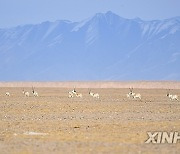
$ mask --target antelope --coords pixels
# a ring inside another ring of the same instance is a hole
[[[72,94],[76,94],[76,92],[75,87],[71,92]]]
[[[92,90],[89,90],[89,95],[93,97],[94,95],[95,94],[90,91]]]
[[[133,92],[133,88],[130,88],[130,94],[133,96],[137,95]]]
[[[24,97],[29,97],[30,95],[28,91],[24,91],[24,87],[22,93],[26,96]]]
[[[170,100],[177,100],[178,102],[178,97],[179,96],[170,94],[170,88],[168,92],[167,90],[167,95],[165,96],[169,97]]]
[[[10,96],[10,93],[8,92],[5,93],[6,96]]]
[[[135,98],[133,97],[137,94],[133,93],[133,88],[129,88],[130,91],[127,95],[126,93],[127,98],[130,98],[128,99],[133,98]]]
[[[127,96],[128,100],[129,99],[133,96],[129,93],[125,95]]]
[[[35,91],[33,87],[32,88],[32,92],[34,97],[38,97],[38,93]]]
[[[78,97],[82,98],[82,94],[81,93],[77,93],[75,89],[75,87],[72,92],[72,93],[76,95],[76,97]]]
[[[78,97],[82,98],[82,94],[80,93],[76,93],[76,97]]]
[[[137,99],[135,98],[141,99],[141,94],[137,93],[139,94],[135,94],[133,97],[133,98]]]
[[[99,95],[100,94],[96,93],[92,96],[95,98],[99,99]]]
[[[131,98],[132,97],[134,99],[139,98],[137,99],[141,99],[141,94],[137,93],[139,94],[137,94],[133,92],[133,88],[129,88],[130,90],[130,91],[127,95],[126,93],[127,98]]]
[[[69,96],[67,97],[71,98],[74,97],[74,93],[76,96],[76,92],[75,88],[71,91],[69,91]]]
[[[72,92],[70,90],[68,98],[69,97],[70,98],[74,97]]]
[[[94,98],[100,99],[99,98],[99,94],[97,93],[92,93],[90,89],[89,94],[89,95],[93,97]]]

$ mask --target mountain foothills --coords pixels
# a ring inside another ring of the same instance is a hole
[[[0,29],[0,81],[18,81],[22,80],[27,81],[31,80],[44,81],[53,80],[51,81],[64,80],[180,80],[180,17],[176,17],[168,19],[162,20],[144,21],[138,18],[132,19],[125,19],[111,12],[105,13],[98,13],[94,16],[80,22],[74,22],[63,20],[52,22],[45,22],[35,25],[23,25],[11,28]]]

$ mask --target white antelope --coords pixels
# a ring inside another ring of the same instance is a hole
[[[68,95],[69,93],[68,97],[70,98],[74,97],[75,94],[76,96],[76,92],[75,88],[71,91],[69,91]]]
[[[36,92],[32,86],[32,92],[34,97],[38,97],[38,95],[37,90]]]
[[[167,95],[165,96],[169,97],[170,100],[177,100],[178,102],[178,97],[179,96],[170,94],[170,88],[168,92],[167,90]]]
[[[69,92],[69,96],[67,97],[71,98],[75,96],[74,95],[77,97],[78,97],[82,98],[82,94],[81,93],[77,93],[77,90],[76,92],[75,87],[73,90]]]
[[[76,92],[75,87],[71,92],[71,93],[76,95]]]
[[[77,93],[77,90],[76,92],[75,87],[72,92],[74,94],[75,94],[76,97],[78,97],[82,98],[82,94],[81,93]]]
[[[92,90],[89,90],[89,95],[93,97],[94,95],[95,94],[90,91]]]
[[[95,93],[93,97],[94,98],[100,99],[98,98],[100,98],[98,93]]]
[[[6,96],[10,96],[10,93],[8,92],[5,93]]]
[[[127,98],[130,99],[131,97],[132,96],[128,93],[127,95],[126,93]]]
[[[68,98],[69,97],[70,98],[74,97],[72,92],[70,90]]]
[[[22,93],[23,93],[25,97],[29,97],[30,95],[28,91],[24,91],[24,87]]]
[[[127,95],[126,93],[127,98],[130,98],[128,99],[133,98],[135,98],[133,97],[137,94],[133,93],[133,88],[129,88],[130,91]]]
[[[92,93],[90,89],[89,94],[89,95],[93,97],[94,98],[100,99],[99,98],[99,94],[97,93]]]
[[[82,98],[82,94],[80,93],[76,93],[76,97],[78,97]]]
[[[141,99],[141,94],[137,93],[139,94],[135,94],[133,97],[133,98],[137,99],[135,98]]]
[[[139,94],[137,94],[133,92],[133,88],[129,88],[130,90],[130,91],[127,95],[126,93],[127,98],[140,99],[141,99],[141,94],[137,93]]]

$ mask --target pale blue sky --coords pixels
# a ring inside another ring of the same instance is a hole
[[[139,17],[145,20],[161,19],[170,18],[176,16],[180,16],[180,0],[0,0],[0,27],[2,28],[6,27],[10,27],[23,24],[27,24],[31,23],[33,24],[38,23],[49,20],[49,21],[53,21],[61,19],[66,19],[74,21],[78,21],[89,17],[99,12],[104,12],[111,11],[123,17],[128,18],[134,18]]]

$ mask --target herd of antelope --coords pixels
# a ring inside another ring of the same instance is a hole
[[[142,94],[138,93],[137,94],[133,92],[133,88],[129,88],[130,92],[127,94],[126,95],[128,99],[132,99],[130,98],[134,99],[138,99],[141,100],[141,95]],[[173,100],[178,101],[178,97],[179,96],[170,94],[170,89],[168,89],[166,97],[167,96],[170,100],[175,101]]]
[[[71,98],[75,96],[75,97],[79,97],[82,98],[82,93],[78,93],[75,88],[73,90],[69,92],[69,98]],[[98,93],[94,93],[90,91],[92,90],[89,90],[89,95],[93,97],[94,98],[99,99],[100,98]]]
[[[137,94],[133,92],[133,88],[129,88],[130,90],[130,91],[127,95],[126,93],[127,98],[131,99],[129,98],[136,99],[140,99],[141,101],[141,95],[142,94],[138,93]]]
[[[137,99],[141,100],[141,94],[139,93],[135,93],[133,92],[133,88],[129,88],[130,92],[127,94],[126,95],[128,99]],[[74,96],[74,94],[77,98],[78,97],[82,98],[82,94],[81,93],[77,93],[77,90],[76,92],[75,87],[73,90],[69,92],[69,98],[75,97]],[[170,94],[170,88],[167,92],[167,95],[166,95],[169,99],[173,101],[174,100],[178,101],[178,97],[179,96]],[[94,98],[99,99],[100,97],[98,93],[93,93],[90,89],[89,91],[89,95],[93,97]]]
[[[77,98],[78,97],[82,98],[82,94],[77,92],[75,89],[75,87],[73,90],[69,92],[69,98],[72,97],[74,97],[74,94]]]
[[[126,94],[127,98],[130,99],[137,99],[141,100],[141,94],[139,93],[135,93],[133,92],[133,88],[129,88],[129,90],[130,90],[128,94]],[[82,93],[77,92],[75,88],[71,91],[69,91],[69,93],[68,97],[71,98],[75,96],[76,97],[82,98],[83,94],[82,96]],[[172,101],[178,101],[178,96],[176,95],[174,95],[170,93],[170,89],[168,89],[167,92],[166,96]],[[89,90],[89,95],[94,98],[97,99],[101,98],[100,97],[98,93],[94,93],[90,90],[92,89]],[[34,97],[38,97],[39,96],[37,90],[36,92],[34,87],[32,87],[32,94]],[[25,97],[29,97],[30,95],[30,93],[29,92],[24,90],[24,89],[23,87],[22,92]],[[9,97],[11,96],[10,92],[6,92],[5,95]]]
[[[178,97],[179,96],[170,94],[170,88],[167,92],[167,95],[165,96],[169,97],[170,100],[177,100],[178,102]]]
[[[38,92],[36,91],[35,90],[33,86],[32,88],[32,94],[34,97],[38,97]],[[24,87],[22,91],[22,92],[25,97],[29,97],[30,95],[30,93],[29,92],[24,90]],[[9,97],[11,96],[10,92],[6,92],[5,95]]]

